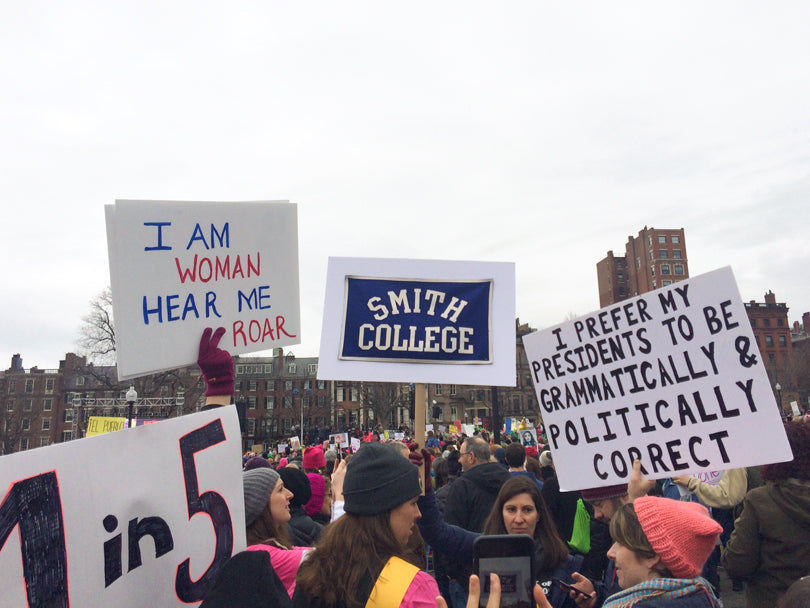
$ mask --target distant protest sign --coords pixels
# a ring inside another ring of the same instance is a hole
[[[220,345],[234,355],[300,343],[300,314],[298,266],[297,207],[287,202],[213,203],[141,201],[117,201],[105,207],[110,271],[116,334],[117,366],[119,380],[196,363],[200,336],[206,327],[226,327]]]
[[[27,608],[31,606],[107,606],[128,607],[197,605],[212,586],[222,566],[233,554],[245,548],[244,504],[241,477],[240,431],[236,409],[233,405],[141,427],[0,457],[0,486],[5,494],[0,501],[0,585],[3,608]]]
[[[91,416],[88,421],[86,433],[87,437],[103,434],[120,430],[123,430],[127,425],[127,419],[122,417],[111,417]]]
[[[575,490],[627,482],[635,459],[640,459],[645,477],[660,478],[791,460],[792,456],[782,426],[780,415],[756,342],[730,268],[723,268],[616,304],[558,326],[522,337],[562,490]]]
[[[327,286],[318,373],[319,379],[406,382],[456,382],[460,384],[515,386],[515,290],[514,263],[358,258],[330,258],[327,276]]]

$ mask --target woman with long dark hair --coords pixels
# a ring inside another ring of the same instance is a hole
[[[535,561],[534,580],[539,583],[553,606],[576,606],[561,588],[553,583],[553,579],[560,579],[574,584],[569,574],[576,570],[576,564],[582,561],[572,558],[569,566],[569,555],[567,547],[558,534],[551,515],[535,482],[527,476],[514,476],[505,482],[501,488],[489,516],[484,525],[483,534],[527,534],[535,539]]]
[[[390,604],[408,608],[434,608],[439,591],[435,580],[414,564],[414,557],[408,549],[408,542],[414,532],[415,522],[421,517],[417,502],[421,490],[418,478],[418,469],[396,452],[383,444],[365,443],[348,463],[342,489],[345,513],[326,528],[318,546],[301,565],[298,571],[294,605],[321,608],[363,608],[371,598],[385,598]]]

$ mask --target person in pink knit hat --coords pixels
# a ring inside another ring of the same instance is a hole
[[[722,529],[710,516],[706,508],[697,503],[677,501],[666,498],[644,496],[620,507],[610,522],[610,532],[614,542],[607,554],[614,561],[621,591],[611,596],[603,603],[604,608],[623,608],[640,605],[646,608],[662,607],[693,608],[716,608],[720,606],[710,584],[699,576],[704,564],[715,546]]]

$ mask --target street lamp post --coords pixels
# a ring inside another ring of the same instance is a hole
[[[130,386],[129,390],[126,392],[125,399],[128,404],[128,424],[127,428],[132,428],[133,408],[138,396],[137,392],[134,388],[134,386]]]
[[[300,399],[300,416],[299,439],[299,445],[303,448],[304,444],[303,440],[304,436],[303,429],[303,422],[304,418],[303,413],[303,402],[304,396],[302,395]],[[297,388],[293,388],[293,394],[297,396],[299,392]],[[311,394],[311,388],[305,389],[307,395]]]

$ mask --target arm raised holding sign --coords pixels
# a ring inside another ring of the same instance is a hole
[[[231,355],[226,351],[218,346],[220,341],[226,330],[221,327],[212,333],[212,328],[205,328],[201,338],[197,363],[207,384],[206,397],[206,406],[214,406],[229,405],[234,391],[234,364]]]

